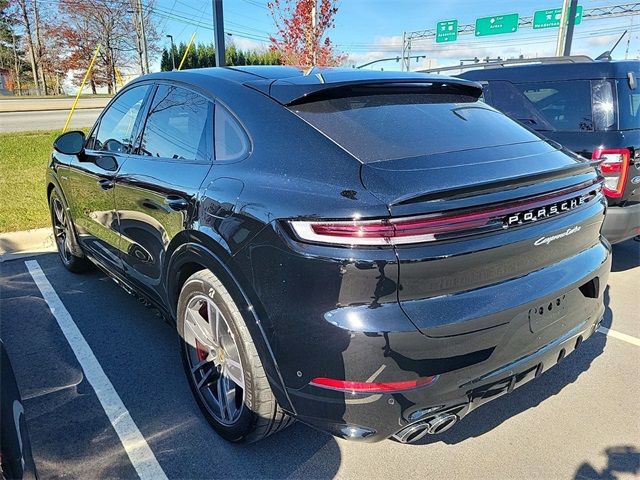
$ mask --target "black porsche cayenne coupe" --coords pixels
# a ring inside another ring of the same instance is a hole
[[[176,324],[182,348],[185,371],[200,408],[218,433],[230,441],[256,441],[298,420],[344,438],[371,442],[391,437],[406,443],[445,430],[476,407],[540,375],[580,345],[595,330],[604,312],[603,295],[610,267],[610,247],[599,234],[605,211],[601,177],[591,162],[545,140],[482,102],[480,85],[466,80],[417,74],[281,67],[234,67],[151,74],[130,83],[107,106],[86,139],[82,132],[68,132],[56,140],[47,178],[47,192],[60,256],[66,268],[77,273],[95,263],[129,291],[151,303]]]

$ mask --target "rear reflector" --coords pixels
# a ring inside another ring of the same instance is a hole
[[[420,387],[429,385],[435,382],[438,376],[432,376],[428,377],[423,377],[413,380],[397,382],[355,382],[321,377],[315,378],[310,382],[311,385],[332,390],[356,393],[388,393],[404,391],[414,389]]]
[[[597,148],[592,155],[592,159],[596,160],[600,160],[600,168],[605,180],[603,190],[606,196],[613,198],[620,198],[623,194],[627,179],[628,170],[630,162],[630,151],[627,149],[613,149]]]

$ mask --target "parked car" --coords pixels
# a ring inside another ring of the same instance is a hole
[[[640,61],[596,61],[583,57],[569,57],[564,59],[552,59],[542,63],[501,65],[464,72],[459,77],[483,82],[486,102],[522,123],[584,157],[601,161],[601,169],[605,179],[604,191],[609,207],[602,232],[611,243],[616,243],[640,234],[640,85]]]
[[[354,440],[373,441],[393,437],[405,443],[449,428],[474,408],[542,374],[593,333],[604,313],[603,294],[610,268],[610,246],[599,236],[605,210],[602,181],[592,162],[550,143],[482,102],[480,85],[465,80],[419,74],[283,67],[232,67],[151,74],[130,83],[107,106],[86,139],[82,132],[67,132],[55,141],[46,186],[61,261],[70,271],[81,272],[94,262],[129,290],[155,305],[177,325],[187,377],[204,415],[221,436],[232,441],[255,441],[283,428],[295,418],[330,433]]]
[[[32,455],[30,440],[26,423],[22,400],[11,363],[3,342],[0,339],[0,377],[1,381],[0,396],[0,476],[3,480],[34,479],[38,477]]]

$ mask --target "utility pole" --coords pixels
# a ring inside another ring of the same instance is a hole
[[[221,67],[226,66],[225,51],[225,39],[223,15],[223,7],[222,0],[213,0],[213,16],[214,38],[214,42],[216,66]]]
[[[138,11],[139,17],[141,37],[141,46],[143,61],[144,69],[143,74],[149,74],[149,65],[147,47],[147,43],[145,29],[144,16],[142,6],[142,0],[137,0]]]
[[[170,39],[171,55],[172,65],[172,69],[175,70],[176,70],[175,60],[174,43],[173,36],[169,34],[167,34],[166,37]]]
[[[562,56],[563,54],[565,39],[566,35],[567,19],[569,11],[570,5],[570,0],[563,0],[563,4],[559,28],[557,38],[556,52],[555,55],[558,56]]]
[[[575,23],[577,12],[578,0],[571,0],[570,5],[568,16],[567,28],[566,33],[563,54],[565,56],[570,56]]]

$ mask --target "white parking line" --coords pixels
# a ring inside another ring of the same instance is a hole
[[[167,478],[156,458],[101,366],[64,305],[46,277],[36,260],[28,260],[25,264],[73,351],[84,372],[86,378],[93,388],[103,408],[115,430],[131,462],[141,479],[163,479]]]
[[[640,339],[617,331],[606,328],[601,326],[598,329],[599,332],[614,338],[627,342],[636,346],[640,346]]]

